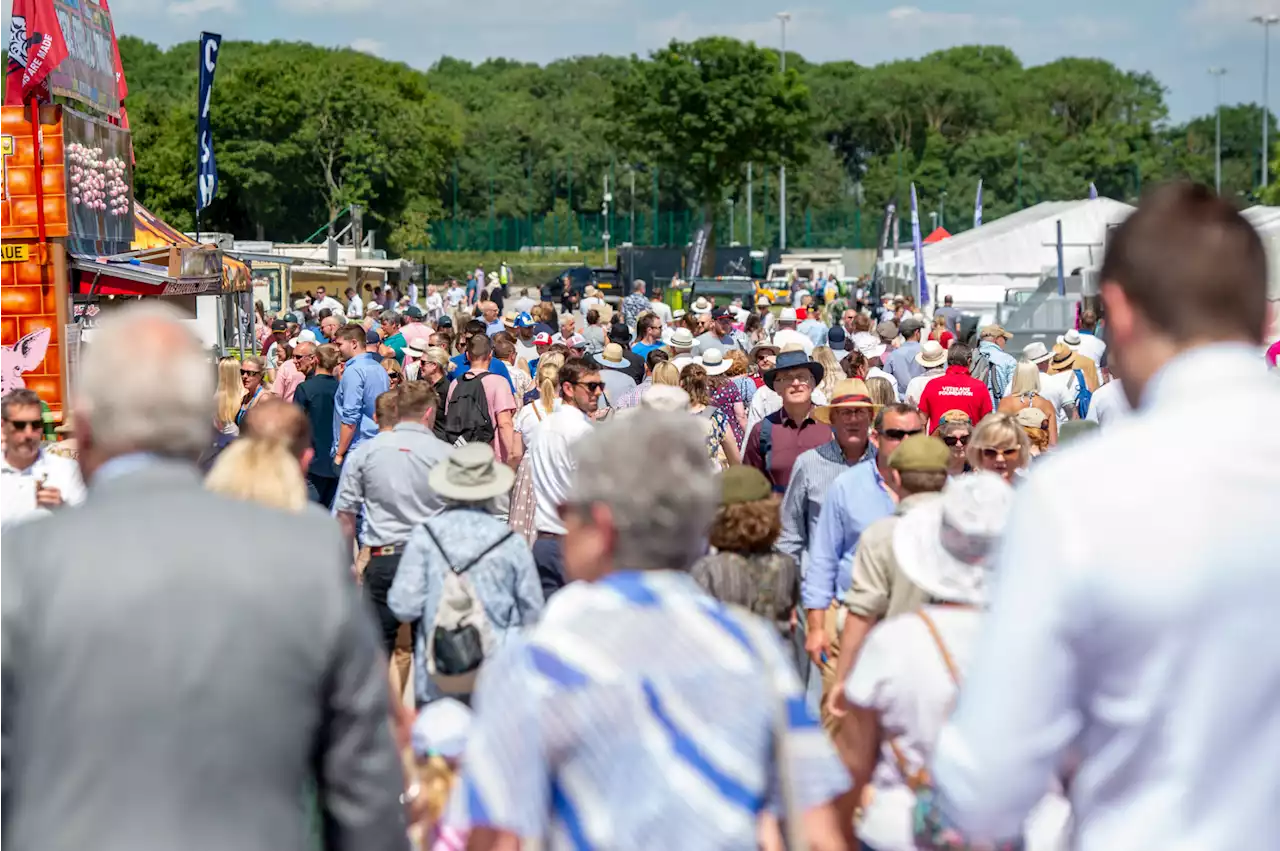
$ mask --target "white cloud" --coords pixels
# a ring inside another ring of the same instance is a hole
[[[218,12],[232,14],[240,12],[238,0],[183,0],[183,2],[176,2],[168,4],[167,11],[170,16],[186,18]]]
[[[1183,15],[1183,20],[1192,25],[1213,25],[1239,28],[1246,24],[1252,16],[1280,12],[1280,4],[1272,0],[1196,0]]]
[[[376,56],[382,56],[385,54],[386,46],[384,42],[375,39],[367,38],[359,38],[354,40],[350,43],[350,47],[354,50],[370,54]]]

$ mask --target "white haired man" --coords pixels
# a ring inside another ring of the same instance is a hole
[[[702,847],[756,848],[760,812],[779,803],[784,786],[812,850],[847,847],[833,802],[850,787],[850,779],[804,703],[802,689],[773,624],[708,598],[687,570],[705,552],[705,536],[717,509],[719,484],[712,475],[689,475],[706,467],[705,435],[688,414],[641,409],[583,438],[575,447],[578,463],[570,496],[558,509],[566,529],[563,550],[565,571],[574,582],[549,602],[542,619],[526,635],[513,638],[487,664],[477,692],[458,799],[467,803],[450,816],[472,828],[470,849],[516,848],[519,842],[574,835],[576,847],[681,848],[696,834]],[[618,465],[618,446],[629,447],[645,464]],[[780,769],[774,754],[786,753],[787,764]]]
[[[177,311],[161,303],[125,307],[101,326],[83,363],[73,404],[81,468],[91,488],[81,506],[6,531],[3,537],[3,771],[5,838],[16,847],[68,851],[84,848],[87,835],[102,848],[261,848],[267,836],[290,848],[306,846],[308,829],[298,810],[300,784],[314,777],[328,846],[346,849],[403,849],[406,845],[399,794],[405,782],[391,732],[386,673],[372,623],[349,576],[338,526],[320,512],[289,513],[207,492],[193,463],[209,441],[215,383],[204,351]],[[50,806],[50,802],[75,799],[75,807]],[[237,790],[236,795],[210,794],[210,789]],[[86,771],[100,781],[83,784]]]

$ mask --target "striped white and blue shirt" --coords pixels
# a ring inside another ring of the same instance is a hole
[[[731,849],[756,847],[757,816],[767,807],[781,813],[778,772],[773,757],[779,702],[785,706],[787,747],[795,804],[803,810],[825,803],[850,788],[850,778],[805,703],[803,690],[773,625],[708,597],[686,573],[625,571],[593,583],[572,583],[550,601],[540,624],[487,661],[474,698],[475,717],[448,821],[459,827],[489,827],[540,840],[549,849],[628,848]]]

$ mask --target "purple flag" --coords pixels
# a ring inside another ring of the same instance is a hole
[[[920,226],[916,190],[913,182],[911,188],[911,215],[913,248],[916,271],[919,284],[919,304],[921,308],[929,302],[928,288],[924,265],[922,240]]]

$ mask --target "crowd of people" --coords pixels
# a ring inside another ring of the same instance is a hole
[[[262,327],[261,352],[209,362],[170,308],[148,301],[110,317],[86,354],[73,401],[74,462],[43,443],[40,396],[22,389],[4,396],[3,821],[14,848],[401,848],[908,849],[920,848],[1239,849],[1272,832],[1280,783],[1280,662],[1269,652],[1280,581],[1267,521],[1280,501],[1280,428],[1245,428],[1219,453],[1187,450],[1187,425],[1244,398],[1264,425],[1280,420],[1280,385],[1262,361],[1267,263],[1257,235],[1233,207],[1199,186],[1155,189],[1112,235],[1102,270],[1101,312],[1083,311],[1078,327],[1010,351],[1011,334],[994,324],[967,335],[950,298],[927,315],[910,298],[718,306],[703,298],[674,311],[640,281],[618,303],[567,284],[559,304],[513,284],[507,270],[381,302],[316,294]]]

